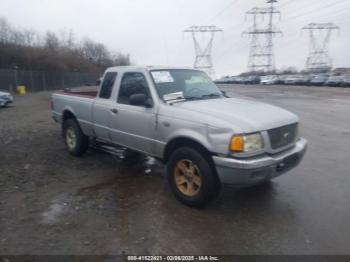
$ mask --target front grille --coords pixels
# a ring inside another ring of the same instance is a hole
[[[278,149],[282,147],[286,146],[292,143],[297,139],[298,131],[298,124],[296,123],[294,124],[293,124],[277,128],[269,130],[268,131],[270,142],[272,149]]]

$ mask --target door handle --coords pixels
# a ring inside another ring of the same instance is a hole
[[[114,114],[118,114],[118,110],[116,109],[111,109],[111,112]]]

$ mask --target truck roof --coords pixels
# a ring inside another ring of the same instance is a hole
[[[148,66],[117,66],[108,68],[106,71],[111,72],[123,71],[142,70],[149,70],[147,71],[154,70],[162,70],[181,69],[191,69],[193,70],[195,68],[183,66],[155,66],[150,65]]]

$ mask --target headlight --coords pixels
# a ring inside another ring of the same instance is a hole
[[[260,133],[253,133],[255,134],[245,135],[237,135],[233,136],[231,140],[230,149],[232,152],[239,153],[247,153],[261,150],[264,146],[262,137]]]

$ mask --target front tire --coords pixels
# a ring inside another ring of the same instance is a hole
[[[204,206],[216,198],[220,192],[221,186],[220,182],[218,178],[210,156],[200,150],[187,147],[183,147],[174,151],[170,157],[167,167],[167,179],[174,194],[179,201],[189,206],[198,207],[202,207]]]
[[[70,154],[76,156],[80,156],[82,155],[87,151],[89,143],[89,137],[83,134],[83,133],[79,125],[75,119],[69,119],[64,122],[63,127],[63,135],[66,146]]]

